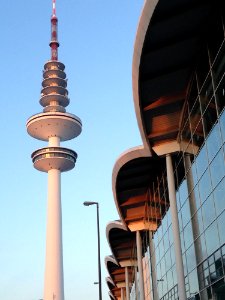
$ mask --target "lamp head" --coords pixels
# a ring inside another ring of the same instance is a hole
[[[82,204],[85,206],[95,205],[96,204],[97,206],[98,202],[92,202],[86,201]]]

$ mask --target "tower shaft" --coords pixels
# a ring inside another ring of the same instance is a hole
[[[48,171],[48,198],[47,221],[46,251],[45,281],[44,290],[44,299],[47,300],[57,299],[58,300],[64,300],[64,290],[63,267],[63,258],[62,235],[62,222],[61,199],[61,172],[56,169],[52,169]]]

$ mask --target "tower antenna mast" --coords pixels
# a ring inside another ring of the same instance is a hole
[[[51,40],[49,46],[50,44],[51,50],[51,60],[56,61],[58,60],[58,49],[59,45],[58,38],[58,20],[56,16],[56,0],[52,0],[52,9],[51,26]]]

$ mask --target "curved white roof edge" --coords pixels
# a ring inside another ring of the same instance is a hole
[[[112,280],[111,276],[108,276],[104,279],[106,280],[106,284],[109,283],[113,285],[115,288],[116,286],[113,280]]]
[[[108,293],[109,297],[111,297],[111,298],[116,300],[116,299],[111,292],[110,290]]]
[[[145,131],[143,127],[143,123],[140,106],[138,105],[140,104],[139,97],[139,73],[140,61],[141,55],[146,33],[148,28],[149,22],[152,16],[156,6],[159,0],[145,0],[145,1],[139,21],[137,29],[135,41],[134,46],[133,60],[132,67],[132,79],[133,97],[136,116],[139,129],[143,143],[144,147],[149,148],[149,151],[151,151]]]
[[[114,252],[111,246],[111,244],[109,238],[109,234],[110,230],[116,228],[114,229],[119,229],[127,231],[128,229],[126,225],[123,225],[125,224],[121,221],[119,220],[117,221],[112,221],[107,224],[106,229],[106,236],[108,243],[108,244],[110,248],[112,253],[114,254]],[[115,261],[116,259],[114,255]]]
[[[138,158],[143,157],[147,157],[151,156],[148,147],[145,147],[142,145],[130,149],[122,153],[117,159],[113,169],[112,176],[112,188],[114,200],[116,207],[122,223],[123,223],[126,228],[127,226],[125,220],[124,220],[119,207],[118,204],[116,190],[116,182],[119,171],[122,167],[124,165],[129,161]]]
[[[106,256],[104,260],[105,264],[105,266],[110,276],[110,274],[108,268],[107,263],[110,262],[118,266],[119,268],[119,265],[117,261],[116,260],[113,255],[110,255]]]

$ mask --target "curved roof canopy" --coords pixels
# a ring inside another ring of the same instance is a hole
[[[183,145],[180,145],[180,133],[185,117],[185,102],[187,94],[199,53],[202,47],[205,34],[209,27],[213,12],[217,2],[212,0],[153,0],[146,2],[141,16],[135,44],[133,62],[133,90],[136,113],[140,130],[142,134],[143,143],[149,145],[157,154],[161,155],[167,153],[162,148],[163,144],[173,143],[171,152],[182,150]],[[198,134],[202,135],[202,128],[198,128]]]
[[[114,257],[110,255],[105,257],[105,264],[109,274],[112,280],[115,284],[115,287],[111,289],[110,290],[113,296],[116,298],[121,296],[121,287],[125,287],[125,269],[119,266]]]
[[[130,157],[129,152],[126,153],[118,159],[115,165],[113,173],[113,183],[114,197],[118,211],[122,220],[128,227],[131,231],[142,230],[150,230],[155,231],[157,228],[169,204],[165,200],[153,197],[150,190],[150,184],[157,181],[157,176],[162,174],[162,172],[165,168],[165,160],[157,157],[140,157],[140,151],[137,151],[137,156],[132,155],[131,160]]]
[[[106,234],[108,242],[115,259],[121,267],[129,266],[133,266],[136,262],[136,254],[135,250],[136,246],[136,238],[134,233],[128,230],[127,229],[121,221],[119,221],[109,222],[106,228]]]

